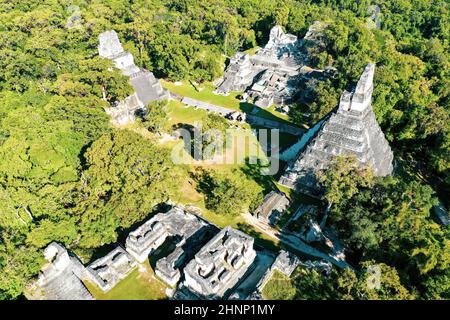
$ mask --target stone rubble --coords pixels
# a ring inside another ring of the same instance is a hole
[[[288,208],[290,204],[290,200],[286,196],[285,194],[281,192],[272,191],[264,197],[263,203],[255,210],[254,215],[261,221],[269,225],[275,225],[275,224],[281,216],[281,215],[285,213]]]
[[[44,255],[47,262],[42,268],[41,272],[38,277],[37,281],[33,282],[26,292],[27,298],[31,300],[93,300],[92,296],[83,284],[82,279],[86,278],[85,268],[77,258],[69,255],[66,249],[55,242],[51,242],[44,251]]]
[[[300,262],[298,258],[292,254],[284,250],[281,250],[277,257],[269,269],[267,269],[265,273],[258,283],[255,289],[247,298],[247,300],[264,300],[262,295],[262,291],[264,287],[269,281],[276,270],[282,273],[288,277],[290,277]]]

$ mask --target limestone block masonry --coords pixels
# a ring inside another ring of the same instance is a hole
[[[255,259],[256,253],[253,247],[254,239],[246,234],[228,226],[223,229],[201,249],[187,265],[184,270],[185,278],[185,286],[201,296],[212,299],[223,297],[227,290],[231,289],[243,276]]]
[[[133,56],[131,53],[124,51],[117,34],[113,29],[102,33],[99,36],[99,43],[98,48],[99,56],[109,59],[114,62],[115,67],[121,70],[123,75],[130,77],[130,81],[135,91],[135,93],[121,101],[115,107],[106,109],[106,112],[111,115],[113,121],[119,125],[123,125],[134,121],[135,117],[135,112],[139,109],[144,109],[150,101],[168,99],[169,95],[168,91],[162,88],[158,79],[149,71],[135,65]]]
[[[300,152],[295,161],[289,165],[279,181],[282,185],[314,195],[320,195],[320,187],[317,182],[316,171],[326,169],[333,157],[344,155],[355,155],[360,163],[371,167],[375,176],[383,176],[390,175],[393,170],[393,154],[387,141],[376,120],[372,107],[371,101],[373,89],[373,80],[375,68],[375,64],[369,63],[360,78],[354,91],[350,92],[345,91],[342,95],[338,110],[325,120],[317,132]]]

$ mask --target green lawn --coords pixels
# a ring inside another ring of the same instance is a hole
[[[175,125],[180,123],[194,125],[194,123],[201,120],[207,113],[207,111],[200,109],[196,109],[192,107],[187,106],[177,100],[170,100],[169,103],[168,108],[170,120],[169,119],[170,124]]]
[[[190,171],[194,171],[196,167],[204,167],[216,170],[231,172],[234,169],[242,169],[250,177],[263,184],[266,192],[277,189],[276,177],[262,176],[258,173],[258,168],[251,170],[244,160],[250,156],[255,156],[260,159],[266,157],[259,149],[260,145],[256,137],[244,130],[234,132],[234,137],[244,138],[247,140],[234,140],[233,145],[228,148],[226,154],[228,160],[234,155],[235,162],[231,164],[190,163],[186,164],[186,173]],[[173,199],[176,203],[189,204],[201,209],[203,217],[207,220],[220,227],[224,227],[228,225],[241,230],[252,235],[255,239],[256,243],[269,249],[277,249],[278,245],[277,241],[263,233],[262,234],[246,223],[245,219],[241,216],[234,216],[220,215],[206,209],[203,195],[197,191],[195,187],[196,183],[188,175],[180,181],[181,191],[178,199]],[[211,84],[202,85],[205,89],[198,93],[191,84],[176,85],[169,82],[163,82],[165,87],[176,88],[176,93],[207,101],[216,104],[221,101],[221,105],[230,107],[230,105],[238,106],[239,101],[231,95],[227,97],[216,95],[212,93],[213,88]],[[184,124],[194,125],[196,122],[201,120],[207,113],[206,111],[187,106],[177,100],[171,100],[168,105],[169,121],[171,125]],[[280,133],[280,144],[285,147],[295,142],[298,138],[288,134]],[[165,141],[163,147],[172,148],[178,144],[182,145],[182,141]],[[192,159],[186,152],[187,159]],[[290,195],[290,189],[286,192]],[[264,113],[269,113],[265,109]],[[242,148],[245,144],[246,148]]]
[[[227,96],[213,94],[214,86],[211,82],[201,83],[197,87],[186,81],[177,84],[164,80],[160,80],[163,87],[176,94],[188,97],[219,106],[248,113],[252,111],[255,106],[252,104],[245,102],[241,102],[238,98],[238,96],[243,93],[236,92],[232,92]],[[288,116],[278,112],[275,110],[275,106],[264,109],[258,108],[257,116],[268,119],[281,122],[290,123]]]
[[[161,85],[169,90],[174,93],[184,96],[199,100],[216,105],[239,111],[241,110],[243,111],[250,112],[252,109],[252,105],[250,104],[241,103],[237,97],[241,93],[233,92],[226,96],[213,94],[214,88],[213,84],[209,82],[203,83],[197,86],[198,91],[190,82],[185,81],[180,84],[176,84],[165,80],[161,80]]]
[[[264,299],[269,300],[292,300],[295,296],[296,290],[291,281],[287,276],[277,270],[274,270],[273,275],[263,288],[262,293]]]
[[[85,282],[86,287],[97,300],[160,300],[166,298],[165,290],[167,287],[161,280],[157,279],[153,271],[147,261],[145,264],[145,271],[141,272],[137,268],[129,274],[126,278],[119,282],[116,286],[106,293],[102,292],[95,284],[89,282]]]
[[[217,157],[218,164],[208,164],[208,162],[199,162],[194,165],[197,165],[212,167],[222,166],[231,167],[238,167],[245,164],[245,159],[252,156],[261,159],[267,159],[261,147],[257,138],[251,133],[249,124],[241,124],[239,130],[233,130],[231,133],[231,145],[227,145],[227,148],[224,153],[224,157]],[[194,125],[197,122],[202,120],[206,116],[207,112],[201,109],[197,109],[183,105],[182,103],[176,100],[169,101],[169,121],[171,125],[184,124]],[[182,142],[180,141],[175,142],[170,141],[163,144],[169,148],[173,148],[177,144],[182,148]],[[186,152],[187,160],[192,159]]]

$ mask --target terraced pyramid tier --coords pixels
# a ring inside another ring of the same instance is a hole
[[[373,77],[375,68],[375,64],[369,64],[360,78],[354,92],[343,92],[338,110],[334,113],[323,123],[322,127],[303,149],[293,163],[289,165],[279,182],[287,187],[315,195],[320,195],[320,187],[317,183],[316,174],[318,170],[326,169],[333,157],[341,155],[355,155],[361,164],[370,165],[375,176],[385,176],[391,174],[393,169],[393,154],[387,141],[376,120],[371,103],[373,88]]]

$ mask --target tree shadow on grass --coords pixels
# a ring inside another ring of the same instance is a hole
[[[248,177],[258,183],[264,189],[264,193],[268,193],[274,190],[278,190],[276,183],[275,176],[269,175],[264,175],[261,173],[264,168],[268,168],[268,166],[259,162],[255,164],[251,163],[249,158],[246,158],[244,166],[242,166],[240,170]]]
[[[282,124],[285,124],[293,126],[298,126],[298,125],[294,123],[279,117],[275,114],[268,111],[266,109],[260,108],[251,103],[243,101],[244,102],[240,102],[239,107],[241,111],[254,116],[272,121],[278,122]],[[259,111],[258,112],[254,114],[252,112],[255,108]],[[249,124],[253,129],[253,126],[250,122]]]
[[[279,246],[272,241],[262,238],[262,233],[257,231],[256,231],[254,227],[247,223],[238,223],[236,228],[243,232],[252,237],[255,239],[255,244],[263,248],[273,251],[277,251],[279,250]]]

